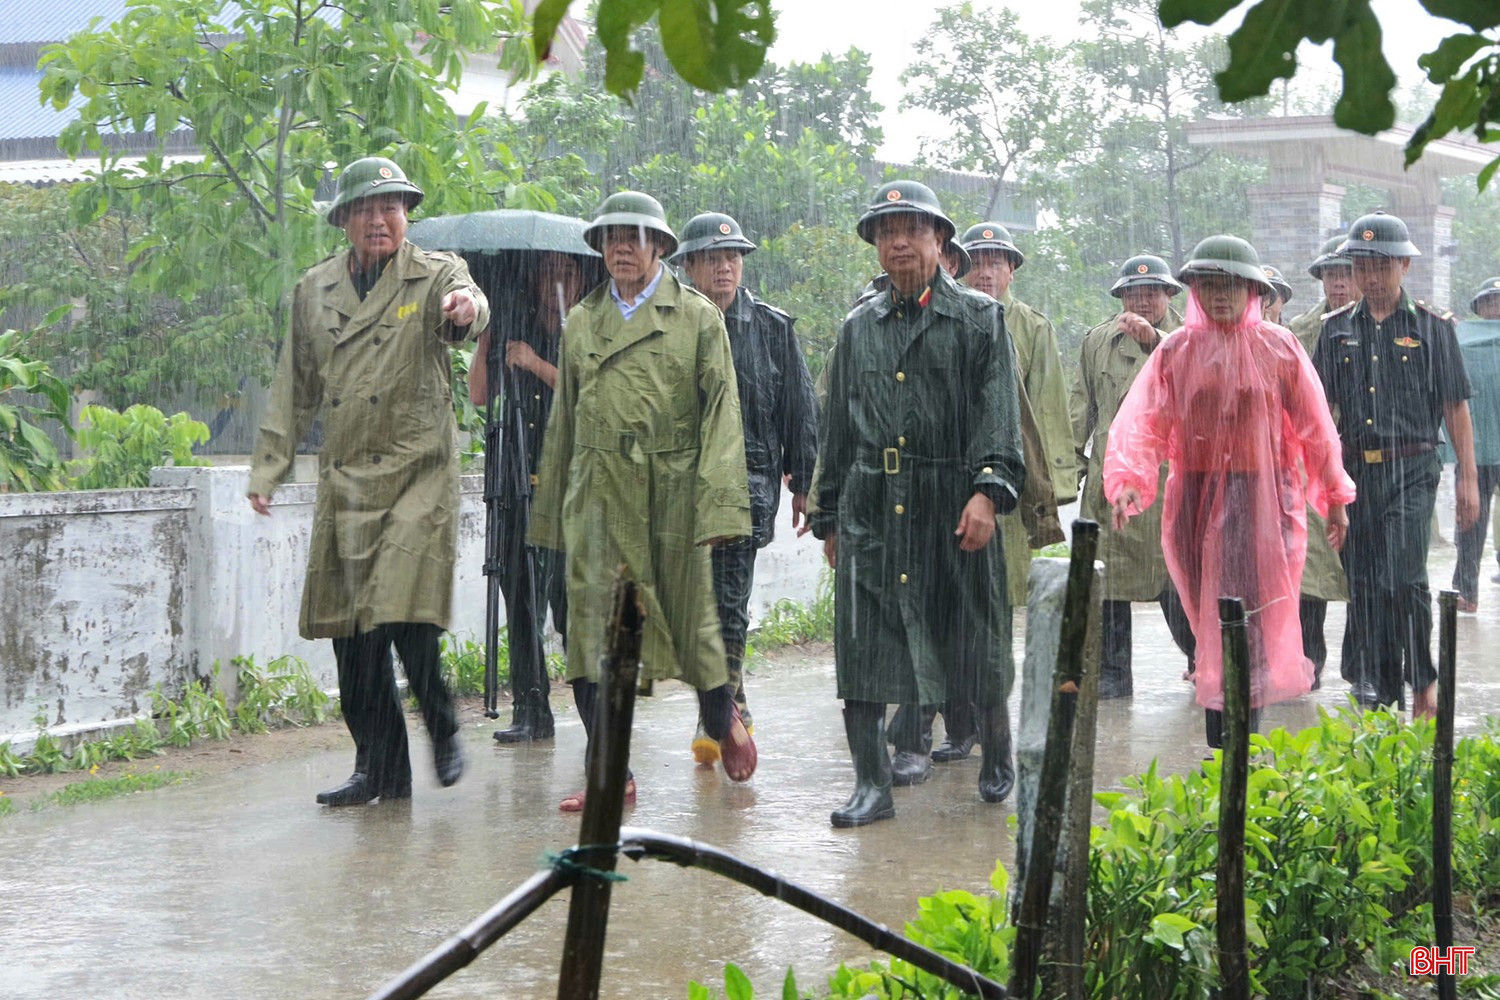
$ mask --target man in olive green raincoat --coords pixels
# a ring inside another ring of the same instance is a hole
[[[534,544],[567,552],[569,612],[567,646],[568,675],[593,747],[593,714],[615,570],[621,563],[641,586],[646,610],[641,667],[645,678],[680,678],[698,689],[704,729],[720,746],[724,770],[734,781],[748,780],[756,766],[755,744],[740,720],[728,680],[708,546],[752,534],[744,443],[730,342],[720,313],[709,299],[681,283],[661,262],[678,244],[657,200],[639,192],[620,192],[606,199],[584,239],[602,255],[611,279],[592,290],[569,314],[564,330],[556,392],[538,473],[530,537]],[[563,799],[563,811],[582,811],[584,792]]]
[[[1129,522],[1123,529],[1113,530],[1111,508],[1104,498],[1102,469],[1110,428],[1120,407],[1150,353],[1161,340],[1181,324],[1171,312],[1170,301],[1182,289],[1161,257],[1142,253],[1125,261],[1110,292],[1123,304],[1121,313],[1087,331],[1082,344],[1078,374],[1070,398],[1077,475],[1085,480],[1079,515],[1101,524],[1098,557],[1105,565],[1101,638],[1102,644],[1100,699],[1126,697],[1133,694],[1131,602],[1159,602],[1174,639],[1191,661],[1195,647],[1192,631],[1166,571],[1161,540],[1161,507],[1158,503]]]
[[[312,267],[294,290],[291,324],[256,445],[248,492],[253,509],[268,516],[271,494],[290,472],[296,447],[321,411],[326,440],[319,455],[319,485],[298,631],[305,638],[332,638],[338,664],[342,712],[356,744],[355,772],[343,786],[317,795],[323,805],[350,805],[411,795],[411,774],[404,714],[395,687],[391,647],[399,653],[434,745],[438,778],[446,787],[463,772],[456,719],[439,667],[439,633],[449,625],[459,509],[457,440],[450,380],[450,345],[488,322],[488,304],[460,258],[422,250],[405,240],[408,211],[421,201],[421,192],[390,159],[370,157],[352,163],[342,172],[328,222],[345,230],[352,247]]]
[[[887,703],[937,704],[952,698],[974,702],[982,715],[980,792],[985,801],[1001,801],[1014,783],[1006,707],[1013,672],[1003,551],[995,533],[995,515],[1014,509],[1025,480],[1012,349],[998,303],[958,286],[937,264],[943,248],[955,231],[930,188],[902,180],[882,187],[857,227],[861,237],[875,245],[890,282],[890,289],[862,300],[846,318],[830,367],[828,406],[821,429],[813,530],[835,570],[837,684],[855,771],[856,791],[830,818],[835,827],[857,826],[894,816],[890,760],[885,751],[884,718]]]
[[[1304,653],[1314,664],[1313,689],[1317,689],[1327,660],[1325,629],[1327,606],[1330,601],[1348,602],[1347,584],[1340,556],[1327,543],[1324,519],[1309,505],[1307,512],[1307,548],[1299,601]],[[1342,309],[1357,297],[1353,276],[1352,260],[1337,253],[1346,236],[1341,233],[1326,241],[1317,257],[1306,270],[1321,282],[1324,294],[1310,309],[1294,318],[1287,324],[1310,357],[1315,353],[1325,315]]]

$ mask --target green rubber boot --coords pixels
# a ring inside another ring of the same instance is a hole
[[[832,812],[830,819],[832,826],[840,828],[856,827],[894,817],[895,813],[891,789],[891,770],[884,739],[884,723],[885,705],[876,702],[846,701],[844,709],[845,728],[855,772],[855,789],[844,806]]]

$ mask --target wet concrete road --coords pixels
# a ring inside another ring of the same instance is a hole
[[[577,820],[556,812],[557,800],[580,785],[582,730],[571,710],[560,717],[556,745],[515,750],[494,746],[488,723],[467,726],[468,775],[452,790],[437,787],[424,737],[413,740],[418,772],[415,800],[339,811],[315,807],[312,795],[347,775],[352,750],[250,768],[128,798],[0,820],[1,996],[9,998],[362,997],[482,912],[576,837]],[[852,781],[829,661],[756,674],[750,681],[761,757],[758,775],[745,787],[694,766],[688,751],[696,704],[688,690],[669,684],[638,707],[634,759],[641,800],[625,822],[716,844],[898,928],[915,911],[917,898],[940,887],[984,890],[995,860],[1013,858],[1010,805],[985,806],[976,795],[977,759],[938,767],[927,785],[896,791],[898,817],[861,830],[833,831],[826,817],[846,796]],[[792,964],[804,988],[817,987],[839,961],[868,958],[864,947],[807,916],[714,876],[663,864],[620,862],[629,880],[615,888],[603,993],[608,996],[681,998],[690,979],[719,984],[724,960],[738,962],[768,996]],[[1136,697],[1100,706],[1099,787],[1109,787],[1158,758],[1164,771],[1186,769],[1202,757],[1202,720],[1156,607],[1140,604],[1136,613]],[[452,998],[552,996],[567,905],[563,895],[431,995]],[[1500,587],[1488,582],[1495,565],[1487,555],[1479,616],[1460,617],[1460,735],[1476,730],[1482,714],[1500,715]],[[1265,725],[1297,727],[1315,721],[1317,705],[1341,705],[1348,691],[1336,668],[1343,607],[1334,605],[1327,621],[1333,656],[1324,690],[1267,711]],[[1437,551],[1432,567],[1435,587],[1451,575],[1452,549]]]

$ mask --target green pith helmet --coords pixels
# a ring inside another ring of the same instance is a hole
[[[880,216],[900,212],[914,212],[928,216],[934,221],[940,238],[945,242],[956,235],[956,227],[944,214],[937,196],[929,187],[918,182],[901,180],[885,184],[878,189],[869,207],[857,223],[857,234],[868,243],[874,244],[873,224]]]
[[[745,237],[739,224],[731,216],[721,213],[702,213],[692,218],[685,224],[681,237],[681,243],[671,259],[675,262],[679,262],[690,254],[701,251],[721,249],[731,249],[740,251],[742,256],[756,250],[756,245]]]
[[[945,247],[945,254],[956,257],[956,266],[952,276],[955,280],[963,278],[970,270],[972,265],[971,256],[963,246],[954,238],[949,238]]]
[[[1118,278],[1109,291],[1115,298],[1121,298],[1124,290],[1130,287],[1146,285],[1162,286],[1172,297],[1182,292],[1182,285],[1173,277],[1170,266],[1159,256],[1143,254],[1131,257],[1122,264]]]
[[[1186,282],[1189,277],[1204,277],[1218,275],[1230,275],[1246,279],[1265,289],[1274,289],[1253,246],[1241,238],[1225,234],[1206,238],[1196,246],[1189,260],[1178,272],[1178,280]]]
[[[1485,280],[1471,300],[1470,307],[1473,312],[1477,313],[1480,300],[1487,297],[1500,295],[1500,277],[1492,277]]]
[[[422,190],[408,180],[402,168],[389,158],[371,156],[357,160],[345,167],[338,177],[335,196],[326,215],[326,221],[337,227],[343,227],[347,207],[358,200],[380,194],[399,193],[404,195],[408,212],[418,206],[424,197]]]
[[[1339,268],[1352,269],[1352,261],[1338,252],[1345,241],[1345,235],[1340,234],[1329,238],[1323,245],[1317,258],[1308,266],[1307,271],[1312,277],[1321,280],[1323,270],[1330,268]]]
[[[1279,269],[1269,265],[1264,265],[1262,269],[1264,274],[1269,281],[1275,293],[1278,294],[1283,304],[1290,302],[1293,297],[1293,291],[1290,285],[1285,279]]]
[[[1404,258],[1421,256],[1420,250],[1411,242],[1406,224],[1398,217],[1378,211],[1358,218],[1353,222],[1339,252],[1345,256],[1378,256]]]
[[[663,256],[671,255],[678,246],[677,237],[666,221],[665,213],[660,203],[650,195],[633,191],[624,191],[610,195],[601,205],[595,218],[583,234],[585,242],[594,250],[601,253],[604,230],[614,226],[636,227],[659,234],[668,244],[663,250]]]
[[[1003,252],[1010,258],[1013,269],[1019,269],[1025,261],[1024,254],[1015,246],[1010,233],[1004,226],[992,221],[979,223],[969,228],[964,234],[961,241],[964,248],[971,253],[980,250],[990,250]]]

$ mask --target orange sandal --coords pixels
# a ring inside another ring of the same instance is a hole
[[[567,813],[581,813],[584,808],[587,794],[586,790],[581,790],[565,797],[559,804],[560,811]],[[637,792],[635,779],[631,777],[627,783],[624,798],[624,805],[631,808],[636,804]]]

